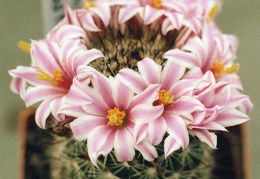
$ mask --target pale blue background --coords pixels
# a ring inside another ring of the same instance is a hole
[[[41,4],[39,0],[0,0],[0,58],[1,62],[0,67],[0,85],[1,89],[0,96],[0,168],[0,178],[9,179],[18,178],[18,147],[17,118],[19,111],[23,109],[24,105],[19,96],[12,93],[9,89],[9,84],[11,79],[6,70],[14,68],[18,65],[28,65],[30,62],[28,54],[22,52],[17,48],[16,43],[20,40],[38,39],[43,37],[41,11]],[[240,41],[240,47],[237,54],[239,62],[241,66],[240,75],[245,89],[245,93],[250,95],[255,107],[251,115],[252,119],[248,124],[249,128],[250,146],[249,151],[252,156],[252,160],[251,171],[253,179],[257,179],[260,175],[260,147],[259,143],[260,133],[260,122],[259,118],[260,114],[260,56],[260,0],[237,0],[235,1],[225,1],[221,15],[217,19],[219,25],[223,32],[237,35]]]

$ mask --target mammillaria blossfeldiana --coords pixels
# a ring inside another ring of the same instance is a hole
[[[32,40],[30,44],[31,66],[19,66],[9,72],[13,79],[11,87],[14,92],[20,95],[28,107],[37,104],[36,122],[40,128],[53,128],[55,132],[63,128],[69,128],[73,135],[67,140],[77,142],[81,141],[80,145],[84,145],[80,150],[73,144],[78,158],[74,161],[80,161],[84,164],[77,163],[83,178],[173,178],[177,176],[187,178],[205,175],[205,161],[209,155],[210,148],[217,148],[217,131],[227,131],[227,127],[244,123],[250,119],[247,114],[253,108],[250,99],[243,92],[243,88],[238,76],[239,66],[235,61],[238,42],[234,36],[222,33],[215,24],[214,19],[220,9],[222,2],[218,0],[99,0],[95,1],[83,1],[82,9],[73,10],[65,4],[65,17],[41,40]],[[53,126],[49,126],[50,114],[54,117]],[[63,145],[65,153],[69,145]],[[191,157],[198,154],[197,158]],[[193,170],[197,172],[187,172]]]

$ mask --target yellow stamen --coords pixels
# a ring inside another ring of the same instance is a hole
[[[83,0],[84,5],[83,8],[87,10],[91,8],[95,7],[95,2],[89,2],[89,0]]]
[[[229,67],[225,68],[225,72],[229,74],[234,73],[238,71],[239,71],[240,67],[240,65],[234,62],[233,63],[231,67]]]
[[[125,112],[126,111],[120,111],[119,108],[115,107],[114,108],[109,110],[108,113],[107,117],[109,120],[107,124],[107,125],[111,126],[118,127],[122,126],[124,124]]]
[[[218,4],[215,4],[211,9],[208,14],[208,17],[211,19],[213,19],[215,16],[219,8]]]
[[[213,18],[214,18],[219,8],[218,4],[215,4],[211,9],[208,14],[208,16],[206,20],[208,24]]]
[[[56,69],[54,70],[53,71],[52,76],[45,72],[41,70],[36,70],[37,75],[36,78],[37,80],[46,81],[47,81],[56,86],[60,86],[63,82],[64,81],[62,75],[61,71]]]
[[[28,52],[29,54],[31,47],[31,43],[30,43],[23,41],[19,41],[17,44],[20,49],[25,52]]]
[[[155,8],[160,9],[162,8],[162,0],[152,0],[151,2],[151,6]]]
[[[161,90],[158,92],[159,104],[161,104],[165,105],[172,104],[174,101],[174,95],[172,95],[172,91],[171,90],[165,91],[167,90]]]
[[[211,65],[210,69],[214,75],[215,77],[216,78],[224,76],[225,74],[229,74],[237,72],[240,68],[239,64],[235,63],[233,63],[231,67],[225,67],[223,63],[220,61],[216,61]]]

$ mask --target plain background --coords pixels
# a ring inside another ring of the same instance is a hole
[[[20,111],[25,108],[23,103],[19,96],[12,93],[9,88],[11,78],[6,71],[14,68],[18,65],[30,65],[30,59],[29,55],[20,51],[16,45],[19,40],[29,41],[31,39],[39,39],[44,36],[43,31],[40,0],[21,0],[17,1],[11,0],[0,0],[0,85],[1,89],[0,94],[0,167],[0,178],[18,178],[18,150],[19,152],[17,127],[18,121],[17,117]],[[217,19],[217,23],[223,32],[229,34],[234,34],[239,38],[240,46],[237,55],[238,62],[241,66],[240,74],[244,87],[245,93],[249,95],[254,104],[254,110],[250,115],[252,119],[248,124],[249,140],[249,145],[248,150],[251,154],[252,162],[251,166],[247,166],[251,169],[252,178],[255,179],[260,176],[260,144],[260,123],[259,119],[260,111],[260,36],[260,0],[237,0],[235,1],[225,1],[221,13]]]

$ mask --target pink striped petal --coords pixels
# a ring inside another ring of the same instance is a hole
[[[174,49],[167,51],[162,57],[172,61],[173,62],[183,67],[189,68],[193,68],[194,67],[199,66],[198,60],[196,56],[194,54],[187,52],[182,51],[178,49]]]
[[[249,120],[250,120],[249,116],[240,111],[236,109],[233,109],[226,111],[218,115],[218,116],[216,120],[216,122],[224,126],[225,127],[227,127],[237,125],[245,122]]]
[[[154,121],[148,124],[148,139],[150,143],[151,141],[151,144],[156,145],[157,145],[162,141],[165,134],[167,130],[167,125],[164,118],[162,116],[158,118]]]
[[[9,74],[14,78],[24,80],[30,84],[34,86],[36,86],[42,84],[42,81],[38,80],[35,79],[36,75],[37,75],[36,73],[36,69],[31,67],[19,66],[17,66],[16,69],[12,70],[9,71]]]
[[[106,156],[113,148],[114,141],[115,135],[114,131],[110,128],[106,126],[101,126],[96,128],[89,134],[88,143],[88,154],[90,159],[95,166],[97,166],[97,159],[99,156],[100,155]]]
[[[197,67],[193,67],[192,69],[185,73],[185,76],[184,74],[183,79],[202,79],[203,75],[203,71],[202,73],[201,68]]]
[[[66,2],[64,5],[65,17],[66,22],[67,20],[67,24],[75,25],[79,25],[78,19],[76,15],[75,10],[74,12]]]
[[[90,8],[89,10],[93,12],[98,15],[104,24],[106,28],[107,27],[110,21],[111,11],[110,13],[110,8],[108,2],[103,2],[97,5],[99,6],[96,8]]]
[[[123,110],[127,110],[127,109],[129,106],[134,95],[134,94],[130,89],[125,86],[119,81],[116,78],[115,80],[114,78],[113,83],[114,86],[112,90],[113,94],[113,99],[115,103],[115,104],[119,109]]]
[[[73,134],[76,139],[82,141],[82,140],[86,140],[89,136],[90,132],[95,129],[101,126],[107,127],[107,119],[106,117],[89,115],[87,115],[77,118],[72,122],[70,124],[71,129]],[[100,131],[99,132],[100,134]]]
[[[113,95],[112,89],[112,85],[107,77],[105,77],[105,76],[94,69],[93,68],[89,68],[88,73],[93,76],[91,81],[95,91],[102,96],[103,99],[110,108],[112,108],[116,106],[113,100],[112,93]]]
[[[145,160],[149,161],[153,161],[154,159],[158,157],[158,154],[155,147],[146,140],[143,141],[134,147],[143,155],[141,156],[143,156]]]
[[[35,121],[38,126],[44,129],[45,129],[46,120],[50,114],[51,112],[50,104],[51,100],[46,100],[42,102],[38,107],[35,114]]]
[[[49,107],[51,110],[52,115],[59,121],[61,121],[65,120],[65,115],[59,113],[60,108],[64,105],[65,105],[65,98],[63,97],[61,98],[57,98],[53,99],[50,103],[50,107]]]
[[[91,97],[87,95],[87,93],[80,88],[79,88],[74,85],[72,85],[66,96],[66,103],[73,105],[83,105],[92,104],[93,102],[92,98]]]
[[[164,14],[170,22],[172,24],[173,28],[172,30],[175,29],[180,30],[181,26],[182,28],[182,22],[183,24],[184,17],[181,13],[173,12],[165,12]]]
[[[74,117],[78,118],[86,115],[86,112],[83,110],[81,106],[69,105],[65,105],[61,107],[58,111],[58,116],[61,115],[71,116]]]
[[[190,40],[184,45],[183,50],[189,51],[193,53],[197,57],[195,62],[194,60],[193,64],[196,66],[201,67],[202,67],[205,62],[207,59],[207,55],[208,55],[206,50],[204,49],[208,49],[205,46],[205,45],[200,38],[196,37],[194,37],[194,38]]]
[[[117,78],[125,85],[129,88],[135,93],[138,94],[145,90],[147,86],[142,77],[139,73],[133,70],[124,68],[126,69],[124,69],[120,70],[116,77]]]
[[[133,137],[136,144],[138,144],[142,141],[147,137],[147,134],[148,130],[147,132],[148,125],[135,125],[134,128],[133,133]]]
[[[31,46],[31,55],[32,59],[37,66],[39,67],[44,71],[49,73],[50,74],[52,73],[54,69],[60,69],[60,68],[56,60],[48,49],[47,44],[44,42],[40,42],[32,41]]]
[[[165,12],[164,10],[160,10],[152,7],[148,5],[144,7],[144,14],[143,16],[144,20],[144,24],[147,25],[151,24],[152,23],[162,16],[163,16],[164,12]]]
[[[87,30],[92,32],[96,32],[101,31],[97,26],[94,21],[93,18],[90,13],[86,13],[85,11],[78,11],[78,16],[81,23],[82,21],[83,28]]]
[[[66,95],[67,91],[61,88],[54,87],[48,86],[39,86],[35,87],[29,87],[26,92],[24,100],[27,106],[30,106],[36,103],[44,100],[49,99],[59,98],[65,95]]]
[[[85,32],[81,27],[74,25],[63,25],[61,29],[60,27],[57,31],[57,37],[56,42],[60,44],[64,43],[66,40],[75,39],[84,38],[86,37],[86,33]]]
[[[25,80],[23,80],[19,78],[13,78],[11,82],[10,87],[13,92],[17,94],[20,94],[20,96],[23,100],[24,99],[26,84]]]
[[[162,72],[162,85],[161,89],[166,89],[164,90],[172,89],[173,84],[177,81],[181,79],[181,78],[184,74],[185,70],[185,68],[180,66],[169,60],[168,60],[165,65]]]
[[[168,128],[167,131],[169,134],[171,136],[181,145],[184,150],[188,145],[189,143],[189,137],[186,125],[184,121],[180,116],[170,114],[166,113],[168,114],[164,114],[163,117],[165,118],[167,125]]]
[[[133,138],[129,131],[125,128],[119,128],[116,132],[114,142],[114,149],[115,155],[118,161],[121,162],[128,161],[132,161],[134,157],[135,153],[134,146],[133,148],[134,143]]]
[[[130,19],[134,16],[138,14],[139,13],[140,13],[141,8],[139,8],[135,6],[128,6],[120,8],[118,18],[118,20],[120,24],[124,23]]]
[[[143,104],[142,104],[133,108],[130,112],[128,118],[129,116],[129,120],[130,120],[136,124],[141,125],[149,123],[153,121],[159,117],[160,116],[161,116],[164,110],[164,109],[163,105],[155,106]]]
[[[172,136],[169,136],[165,139],[164,144],[164,154],[166,159],[172,152],[173,152],[181,148],[180,142],[179,144]]]
[[[204,109],[203,105],[196,99],[192,97],[186,97],[184,96],[175,101],[174,102],[172,105],[166,106],[165,112],[166,110],[169,113],[181,115],[185,115],[190,114],[196,110],[200,110]]]
[[[152,59],[148,58],[144,58],[143,60],[138,62],[137,65],[140,73],[147,84],[147,85],[152,84],[160,84],[161,78],[160,80],[161,72],[161,66],[155,63]]]
[[[239,106],[239,109],[243,112],[247,114],[253,109],[253,105],[250,99],[249,98],[245,98],[241,103]]]
[[[134,97],[129,108],[133,108],[138,105],[141,104],[152,104],[158,97],[158,92],[160,88],[160,85],[156,85],[152,84],[154,85],[149,85],[144,91]]]
[[[89,49],[91,50],[87,50],[80,54],[80,56],[78,56],[75,62],[75,65],[76,69],[79,65],[86,65],[95,60],[99,58],[103,58],[103,59],[105,58],[102,52],[96,49]]]
[[[189,126],[189,129],[201,129],[210,130],[225,131],[227,132],[227,129],[221,125],[215,122],[211,122],[209,123],[205,123],[201,125],[191,126],[193,125]]]
[[[190,130],[189,133],[194,136],[196,136],[203,142],[204,142],[210,146],[211,148],[216,149],[217,143],[217,135],[216,137],[215,133],[210,132],[206,130]]]
[[[174,95],[175,99],[177,99],[183,96],[191,96],[198,90],[204,89],[208,87],[211,83],[207,81],[199,79],[183,79],[181,80],[176,82],[173,87],[172,90],[172,91]]]
[[[163,35],[166,36],[168,32],[175,29],[177,27],[167,18],[165,19],[164,19],[161,26],[162,26],[161,29]]]

